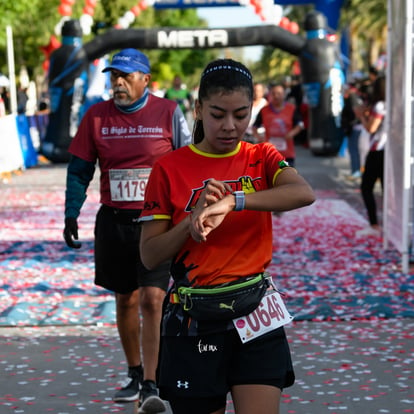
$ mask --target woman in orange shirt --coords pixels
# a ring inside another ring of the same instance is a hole
[[[284,157],[270,143],[252,144],[242,140],[250,119],[253,95],[252,75],[244,65],[231,59],[211,61],[201,76],[199,95],[195,108],[197,117],[192,144],[159,159],[153,167],[146,190],[145,206],[139,221],[143,222],[140,249],[145,267],[152,268],[168,258],[174,258],[170,271],[175,283],[165,299],[162,325],[158,384],[161,397],[170,401],[174,414],[225,414],[227,392],[231,392],[236,414],[278,414],[282,389],[293,384],[294,376],[289,348],[283,326],[291,320],[265,271],[272,258],[272,211],[285,211],[309,205],[314,201],[313,191],[303,178],[285,162]]]

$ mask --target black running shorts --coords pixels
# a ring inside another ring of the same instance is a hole
[[[227,394],[233,385],[250,384],[271,385],[281,389],[290,386],[294,383],[294,374],[289,347],[283,326],[243,345],[235,329],[216,334],[201,336],[162,336],[161,341],[161,346],[159,368],[159,380],[160,396],[170,402],[174,413],[181,414],[190,413],[205,414],[210,413],[225,405]]]
[[[167,290],[170,278],[169,273],[170,263],[164,263],[157,268],[150,271],[143,266],[139,253],[139,246],[141,227],[138,223],[140,210],[125,210],[115,209],[102,205],[97,214],[95,226],[95,284],[117,293],[124,294],[129,293],[141,287],[152,286]]]

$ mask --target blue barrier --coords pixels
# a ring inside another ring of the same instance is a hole
[[[33,143],[30,132],[29,121],[27,116],[23,115],[17,115],[16,120],[18,135],[21,147],[24,163],[24,168],[29,168],[37,165],[38,161],[38,155],[34,148]]]
[[[48,114],[38,114],[27,116],[22,114],[20,115],[8,115],[0,118],[0,173],[5,173],[20,169],[29,168],[38,165],[38,151],[40,144],[44,139],[48,122]]]

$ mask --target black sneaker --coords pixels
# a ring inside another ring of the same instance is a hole
[[[155,382],[150,380],[143,381],[140,393],[140,406],[138,412],[140,414],[149,414],[166,413],[167,408],[164,402],[158,395],[158,391]]]
[[[132,379],[126,385],[116,392],[113,398],[113,402],[121,403],[137,401],[139,398],[139,393],[142,381],[143,381],[143,371],[141,366],[137,367],[131,368],[128,369],[128,377]]]

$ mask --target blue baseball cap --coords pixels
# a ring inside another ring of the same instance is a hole
[[[113,56],[111,64],[107,67],[102,70],[102,72],[106,72],[114,69],[126,73],[131,73],[139,71],[145,74],[150,73],[150,64],[148,59],[146,55],[136,49],[131,48],[127,48],[122,50]]]

